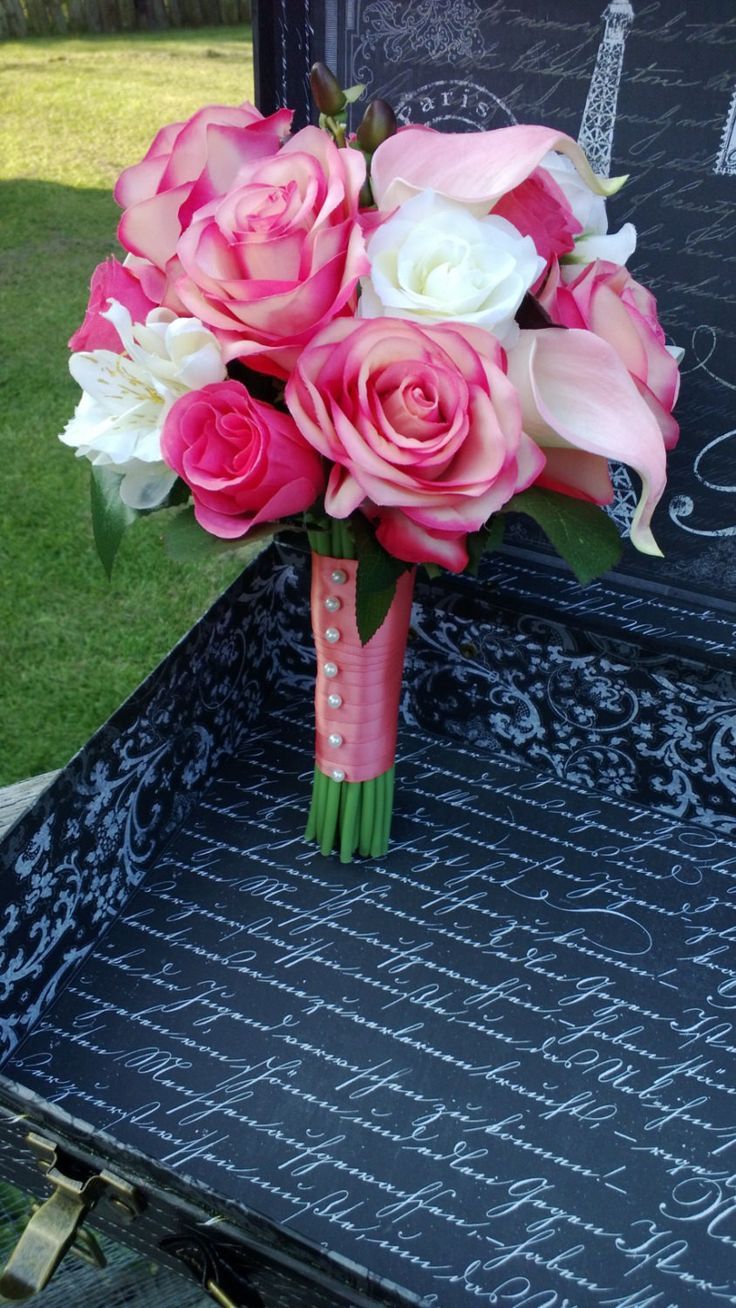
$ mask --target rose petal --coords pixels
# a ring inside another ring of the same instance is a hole
[[[404,561],[414,563],[435,563],[452,572],[460,572],[468,565],[468,557],[465,536],[428,531],[399,510],[383,509],[379,516],[376,531],[377,539],[387,552]]]
[[[177,242],[181,233],[181,224],[179,218],[179,208],[189,192],[189,185],[184,185],[153,196],[127,209],[121,218],[118,228],[118,238],[125,249],[134,254],[148,259],[159,267],[164,268],[167,262],[176,252]]]
[[[114,325],[102,316],[112,298],[125,306],[134,321],[142,322],[159,301],[148,296],[137,277],[114,258],[110,257],[96,267],[91,280],[89,301],[84,321],[68,341],[69,348],[74,351],[105,349],[120,352],[120,340]]]

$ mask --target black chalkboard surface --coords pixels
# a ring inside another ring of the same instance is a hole
[[[630,182],[608,206],[613,230],[629,219],[638,227],[639,246],[629,265],[633,273],[655,292],[668,339],[685,348],[681,397],[677,411],[683,434],[671,457],[668,491],[655,517],[655,533],[666,558],[660,562],[627,550],[620,570],[659,591],[664,587],[696,591],[705,606],[736,608],[736,208],[736,6],[732,0],[610,0],[604,10],[601,0],[293,0],[269,0],[258,5],[257,94],[264,110],[289,102],[304,122],[310,113],[307,69],[317,57],[334,68],[344,85],[364,81],[368,95],[389,98],[403,120],[422,121],[452,131],[486,129],[516,123],[543,122],[560,128],[583,143],[597,172],[630,175]],[[616,471],[621,525],[627,523],[637,496],[626,469]],[[514,543],[538,547],[539,541],[519,524]]]

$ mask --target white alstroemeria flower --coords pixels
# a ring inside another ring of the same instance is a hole
[[[367,250],[371,265],[370,277],[363,279],[358,315],[364,318],[394,316],[426,324],[456,320],[485,328],[507,345],[519,334],[514,316],[524,296],[543,271],[545,265],[529,236],[522,236],[509,221],[494,215],[477,218],[462,204],[427,189],[406,201],[368,240]]]
[[[177,317],[170,309],[158,308],[148,313],[145,323],[133,323],[128,309],[113,299],[103,315],[116,327],[125,354],[100,349],[72,354],[68,368],[85,393],[59,439],[98,466],[108,466],[123,474],[119,492],[124,503],[133,509],[151,509],[162,503],[176,480],[176,475],[161,458],[160,437],[165,417],[175,400],[185,393],[225,379],[227,372],[216,337],[195,317]]]
[[[583,228],[582,234],[575,239],[575,247],[573,251],[563,256],[562,263],[586,264],[601,259],[620,265],[625,265],[636,249],[636,230],[632,223],[625,223],[618,233],[609,234],[605,197],[596,194],[590,189],[567,157],[555,152],[549,152],[544,158],[541,165],[550,175],[563,192],[575,216]]]

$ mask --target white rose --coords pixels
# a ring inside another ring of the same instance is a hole
[[[358,313],[360,317],[396,316],[426,324],[453,319],[483,327],[508,344],[519,332],[513,318],[524,296],[546,267],[529,236],[522,236],[511,223],[492,214],[478,219],[463,204],[424,190],[404,203],[370,238],[367,247],[372,273],[363,281]]]
[[[68,367],[84,393],[60,439],[96,465],[110,466],[123,475],[120,487],[121,498],[132,509],[151,509],[165,500],[177,477],[161,458],[160,437],[164,419],[174,401],[182,394],[225,379],[227,372],[216,337],[194,317],[178,317],[170,310],[161,308],[150,311],[144,323],[133,323],[128,309],[113,299],[103,315],[116,327],[125,354],[100,349],[72,354]]]
[[[563,262],[586,264],[600,258],[619,265],[625,265],[636,249],[636,230],[632,223],[625,223],[618,233],[608,235],[608,220],[605,198],[592,192],[568,158],[556,152],[549,152],[544,158],[541,165],[563,192],[576,218],[583,228],[582,234],[575,239],[575,249],[563,257]]]

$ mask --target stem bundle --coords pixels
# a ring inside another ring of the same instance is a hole
[[[328,855],[337,849],[342,864],[351,862],[355,854],[375,858],[384,856],[388,850],[393,801],[394,767],[373,780],[358,782],[336,782],[315,766],[311,805],[305,833],[305,840],[318,842],[322,854]]]
[[[311,804],[305,834],[306,841],[315,841],[324,856],[337,850],[341,863],[350,863],[355,854],[375,858],[384,856],[388,849],[393,805],[394,766],[373,779],[362,781],[336,781],[315,765]],[[324,523],[308,532],[309,542],[314,554],[337,559],[356,560],[355,542],[348,522],[325,518]]]

